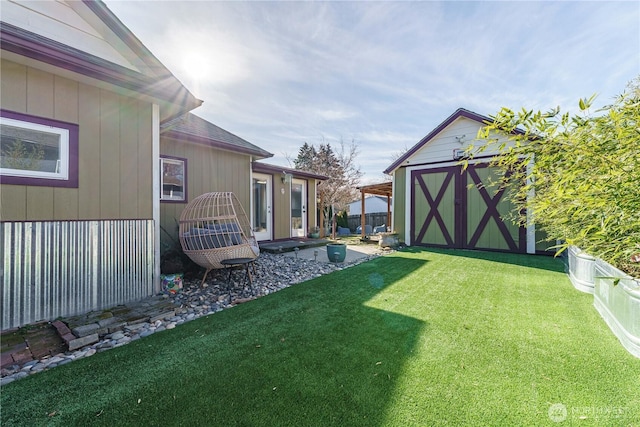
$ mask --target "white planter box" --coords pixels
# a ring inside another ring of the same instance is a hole
[[[594,294],[595,278],[595,258],[583,252],[578,248],[572,245],[568,250],[568,267],[569,277],[574,287],[579,290],[586,293]]]
[[[628,351],[636,357],[640,358],[640,280],[634,279],[607,263],[598,259],[595,263],[595,276],[594,305],[614,334]],[[620,278],[618,284],[614,285],[614,278]]]

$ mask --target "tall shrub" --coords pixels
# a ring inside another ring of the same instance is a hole
[[[524,109],[516,112],[504,107],[477,135],[486,145],[468,151],[475,153],[498,147],[500,154],[492,163],[509,172],[501,181],[501,185],[519,184],[519,190],[509,196],[520,209],[513,219],[522,223],[532,221],[547,233],[549,240],[563,242],[556,248],[559,253],[572,244],[592,255],[603,259],[636,277],[640,277],[640,264],[637,263],[640,251],[640,78],[629,84],[626,91],[614,100],[613,104],[591,114],[590,110],[594,97],[580,100],[578,114],[560,113],[560,108],[544,113]],[[509,143],[499,142],[497,133],[509,135]],[[529,219],[525,216],[529,207]]]

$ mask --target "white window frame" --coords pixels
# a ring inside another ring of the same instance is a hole
[[[7,168],[0,168],[0,175],[25,178],[35,178],[51,180],[69,180],[69,169],[70,161],[69,156],[70,138],[70,134],[68,129],[21,120],[4,117],[0,117],[0,124],[21,128],[38,132],[53,133],[59,136],[60,145],[59,150],[60,156],[57,167],[57,172],[47,172]]]
[[[161,156],[160,159],[160,201],[167,202],[186,202],[187,198],[187,159],[185,159]],[[183,186],[182,196],[164,195],[164,164],[166,163],[182,166],[183,176],[182,182]]]

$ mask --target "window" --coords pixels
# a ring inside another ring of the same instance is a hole
[[[1,183],[6,184],[56,186],[77,188],[78,172],[78,125],[1,110],[0,115],[0,167]]]
[[[160,163],[161,179],[160,177],[162,191],[160,199],[163,201],[186,202],[186,159],[171,157],[163,157],[160,159]]]

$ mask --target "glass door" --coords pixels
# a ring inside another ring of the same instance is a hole
[[[253,174],[253,205],[252,222],[253,230],[258,241],[272,240],[272,200],[271,195],[272,181],[272,177],[268,175]]]
[[[306,182],[302,180],[293,179],[291,185],[291,237],[305,237],[306,233],[306,195],[305,186]]]

